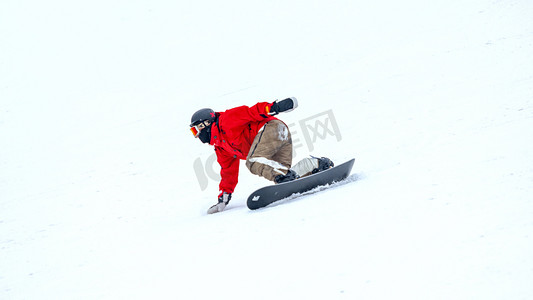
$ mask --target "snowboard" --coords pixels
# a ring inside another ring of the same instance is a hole
[[[296,193],[304,193],[317,187],[346,179],[349,175],[352,169],[355,159],[351,159],[351,160],[326,170],[292,181],[264,187],[257,190],[250,195],[247,200],[247,205],[249,209],[253,210],[264,207],[270,204],[288,197]]]

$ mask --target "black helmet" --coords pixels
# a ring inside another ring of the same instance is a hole
[[[209,121],[213,123],[216,117],[215,113],[212,109],[206,108],[199,110],[192,115],[191,119],[191,123],[190,125],[191,127],[200,123],[204,121]]]

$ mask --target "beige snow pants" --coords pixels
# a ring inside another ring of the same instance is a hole
[[[263,129],[256,136],[251,146],[246,162],[246,166],[253,174],[261,176],[273,182],[277,175],[285,175],[291,166],[292,162],[292,141],[290,132],[286,124],[279,120],[273,120],[266,123]]]

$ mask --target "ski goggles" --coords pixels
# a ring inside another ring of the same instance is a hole
[[[206,127],[210,125],[210,123],[209,121],[205,121],[195,125],[191,126],[191,128],[190,129],[195,138],[198,137],[201,131],[202,130]]]

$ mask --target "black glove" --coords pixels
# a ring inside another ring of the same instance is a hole
[[[212,213],[222,212],[231,199],[231,193],[223,192],[222,191],[219,195],[218,199],[218,203],[212,206],[208,209],[208,214],[214,214]]]
[[[218,201],[219,203],[223,203],[227,205],[231,199],[232,195],[231,193],[223,192],[221,192],[218,197]]]
[[[276,115],[282,112],[289,112],[293,110],[298,106],[297,100],[295,97],[291,97],[280,101],[275,101],[271,106],[269,114],[272,115]]]

